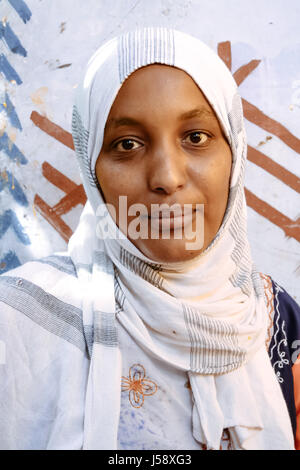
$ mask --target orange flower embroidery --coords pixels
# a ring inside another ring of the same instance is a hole
[[[151,380],[145,377],[145,370],[143,366],[139,364],[135,364],[129,368],[129,377],[122,376],[121,383],[122,391],[129,391],[129,400],[132,406],[136,408],[140,408],[144,403],[144,396],[150,396],[156,393],[157,389],[157,385]]]

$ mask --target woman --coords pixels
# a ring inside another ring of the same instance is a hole
[[[73,113],[72,132],[88,202],[82,214],[79,225],[69,243],[68,253],[28,263],[2,277],[0,285],[1,313],[1,338],[6,344],[6,362],[1,369],[1,407],[0,440],[2,448],[41,449],[294,449],[297,439],[296,412],[299,408],[299,373],[292,359],[294,340],[300,339],[300,310],[293,300],[267,276],[259,275],[252,262],[246,231],[246,207],[243,185],[246,156],[246,144],[241,103],[234,80],[223,62],[200,41],[180,32],[161,28],[149,28],[125,34],[106,43],[90,59],[77,92]]]

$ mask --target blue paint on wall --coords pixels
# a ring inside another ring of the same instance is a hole
[[[14,143],[9,139],[8,135],[4,132],[2,136],[0,138],[0,150],[4,151],[9,158],[14,161],[19,163],[20,164],[25,164],[29,162],[26,158]]]
[[[32,14],[30,10],[26,4],[23,0],[8,0],[11,5],[17,12],[25,24],[30,19]]]
[[[0,240],[11,226],[18,238],[21,242],[21,243],[25,245],[29,245],[31,243],[29,238],[19,221],[15,213],[10,209],[6,211],[1,215],[0,216]]]
[[[6,187],[8,187],[9,192],[10,192],[14,199],[17,203],[24,207],[28,207],[28,202],[27,198],[20,185],[17,179],[8,171],[4,172],[6,173],[0,173],[0,192]]]
[[[19,129],[20,130],[22,130],[22,126],[19,119],[12,102],[11,101],[6,91],[5,94],[2,100],[4,102],[0,102],[0,112],[3,111],[5,112],[12,126]]]
[[[8,81],[15,80],[19,86],[22,82],[21,78],[19,76],[15,70],[10,64],[6,58],[3,54],[0,54],[0,73],[2,73]]]
[[[28,245],[32,242],[12,209],[8,209],[4,213],[0,214],[0,240],[9,229],[14,231],[19,241],[24,245]],[[14,200],[20,205],[24,207],[28,207],[28,200],[19,182],[12,173],[2,168],[0,171],[0,192],[5,189],[9,191]],[[21,42],[7,21],[2,21],[0,24],[0,39],[5,43],[12,53],[27,57],[27,52]],[[6,132],[0,135],[0,151],[3,151],[9,159],[19,164],[27,164],[28,160],[19,149],[9,138]],[[6,91],[3,90],[0,95],[0,112],[5,112],[8,120],[13,127],[22,131],[22,126],[15,108]],[[22,80],[14,68],[3,53],[0,53],[0,80],[1,76],[10,82],[14,81],[18,85],[22,84]],[[0,254],[0,274],[21,265],[20,261],[17,256],[14,250]],[[25,23],[30,20],[32,14],[24,0],[8,0],[10,4],[15,10],[23,21]],[[14,237],[10,238],[12,244],[15,243]]]
[[[28,202],[27,198],[20,185],[17,179],[8,171],[7,172],[8,180],[9,190],[15,201],[19,203],[21,206],[26,207],[28,206]]]
[[[10,50],[14,53],[15,53],[19,54],[26,58],[27,54],[27,53],[25,49],[22,45],[20,41],[11,28],[8,22],[7,21],[4,25],[1,21],[0,24],[0,39],[3,39],[6,43]]]
[[[5,254],[4,257],[0,259],[0,274],[2,274],[21,265],[21,263],[15,253],[16,252],[10,251]]]

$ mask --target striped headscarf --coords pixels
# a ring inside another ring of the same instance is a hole
[[[287,409],[265,347],[267,316],[260,277],[252,261],[247,237],[244,174],[247,149],[241,102],[234,79],[221,59],[201,41],[181,32],[162,28],[146,28],[130,32],[111,40],[97,50],[88,63],[81,82],[77,89],[73,111],[72,132],[84,186],[88,199],[78,227],[69,243],[69,252],[76,267],[82,288],[83,322],[91,360],[86,399],[84,431],[84,449],[116,449],[120,408],[121,354],[118,346],[117,323],[121,324],[141,348],[153,357],[187,373],[190,380],[194,401],[193,416],[193,432],[195,439],[206,445],[208,449],[218,449],[223,429],[229,428],[235,448],[293,449],[293,437]],[[158,263],[146,257],[119,230],[107,210],[100,191],[101,181],[97,181],[95,167],[102,145],[105,124],[112,105],[121,86],[129,75],[141,67],[156,63],[174,66],[186,72],[200,88],[216,114],[232,152],[232,168],[228,204],[222,224],[213,240],[203,253],[192,260],[179,263]],[[180,333],[175,337],[170,334],[175,328]],[[100,207],[102,216],[98,217]]]

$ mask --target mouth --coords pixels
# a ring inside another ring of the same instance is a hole
[[[164,210],[156,212],[153,211],[148,217],[149,222],[151,222],[151,226],[154,230],[165,231],[169,229],[172,230],[181,229],[191,224],[197,211],[197,209],[182,210],[180,207],[178,210]]]

